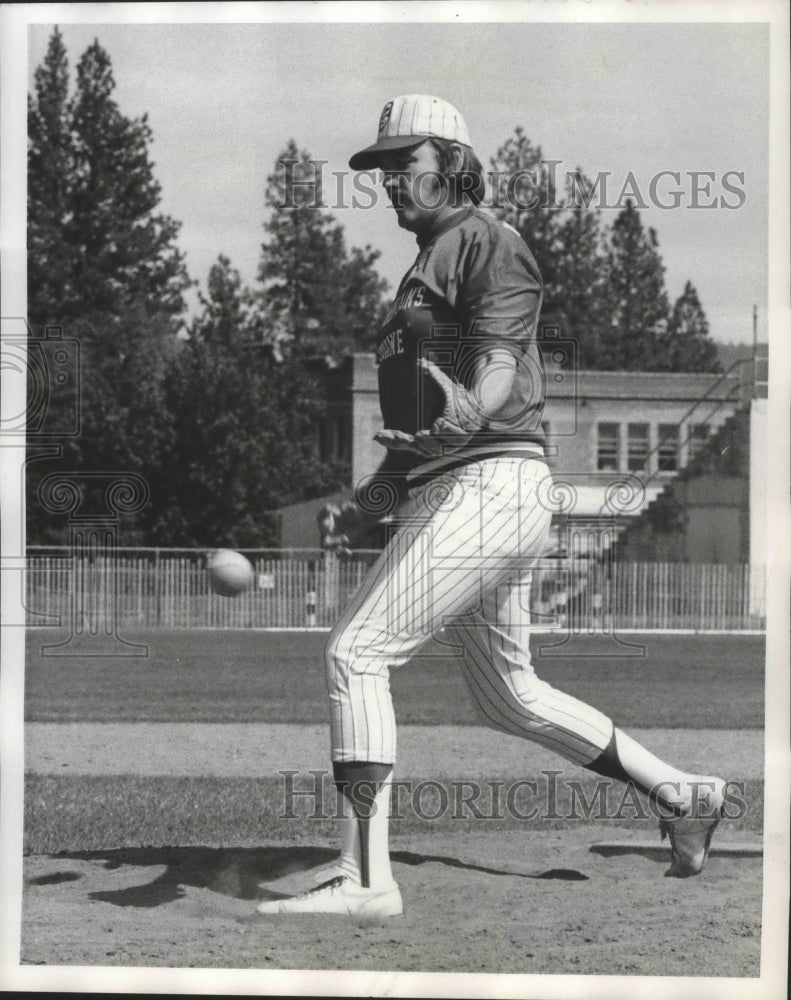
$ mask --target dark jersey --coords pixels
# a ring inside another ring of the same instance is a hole
[[[418,257],[402,281],[382,327],[377,349],[380,404],[385,428],[413,433],[428,429],[442,412],[444,397],[434,380],[418,366],[421,358],[431,359],[453,379],[471,389],[479,359],[493,348],[509,351],[517,362],[510,399],[464,447],[458,457],[512,450],[526,444],[543,444],[541,425],[545,394],[545,374],[535,336],[542,295],[542,280],[531,252],[515,230],[472,207],[456,213],[420,241]],[[425,460],[417,454],[410,464],[416,465]]]

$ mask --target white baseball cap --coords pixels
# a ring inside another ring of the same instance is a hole
[[[395,98],[386,104],[380,116],[377,141],[349,158],[349,166],[356,171],[377,168],[379,154],[386,151],[414,147],[431,137],[455,141],[471,148],[467,127],[459,111],[445,100],[434,96],[411,94]]]

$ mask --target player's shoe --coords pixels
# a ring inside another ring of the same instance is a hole
[[[339,876],[301,894],[283,899],[264,901],[257,906],[257,912],[263,914],[317,913],[338,914],[356,917],[374,918],[397,916],[404,912],[399,886],[394,882],[383,889],[364,888],[346,876]]]
[[[316,868],[309,872],[313,884],[320,884],[342,876],[347,876],[353,881],[359,881],[359,877],[357,867],[354,862],[339,856],[339,857]]]
[[[301,893],[313,887],[341,876],[347,876],[353,881],[360,881],[357,868],[353,861],[346,860],[339,856],[331,861],[293,875],[289,876],[290,887],[292,891]],[[263,880],[257,884],[260,889],[269,890],[272,884],[270,880]]]
[[[724,801],[725,782],[720,778],[702,779],[697,788],[696,800],[688,813],[678,818],[660,820],[661,839],[670,839],[672,863],[665,873],[666,877],[686,878],[699,874],[707,861],[713,834],[722,817]]]

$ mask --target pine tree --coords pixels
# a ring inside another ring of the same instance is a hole
[[[180,224],[156,211],[162,195],[147,151],[153,138],[146,116],[132,120],[123,116],[112,96],[115,86],[109,57],[96,40],[79,60],[75,95],[69,97],[68,65],[61,34],[54,30],[43,65],[35,71],[35,96],[29,97],[28,189],[29,193],[29,320],[36,330],[46,323],[69,325],[69,321],[99,312],[119,316],[128,302],[147,308],[151,314],[177,316],[184,308],[183,294],[189,284],[183,257],[175,243]]]
[[[668,326],[667,341],[667,350],[672,371],[707,372],[721,372],[717,344],[709,337],[709,324],[693,282],[687,281],[682,294],[675,302]]]
[[[171,335],[167,315],[153,315],[140,303],[130,303],[121,315],[116,316],[102,315],[100,330],[94,318],[75,320],[72,328],[77,338],[94,344],[83,394],[83,420],[77,468],[79,472],[135,473],[145,479],[152,496],[148,507],[132,516],[124,518],[119,528],[119,539],[124,545],[149,544],[148,528],[153,512],[151,505],[158,501],[156,475],[167,453],[170,436],[171,415],[167,411],[163,381],[169,364],[178,349],[177,342]]]
[[[574,180],[568,179],[565,200],[566,208],[558,229],[555,256],[555,269],[558,303],[557,310],[563,335],[573,340],[576,346],[576,362],[580,368],[589,369],[598,367],[608,319],[607,304],[607,263],[604,250],[605,235],[598,213],[585,203]],[[585,178],[579,168],[574,176]]]
[[[600,211],[591,203],[595,187],[579,167],[567,176],[562,199],[557,198],[555,161],[545,160],[541,149],[518,127],[492,160],[492,204],[494,213],[519,231],[537,259],[545,287],[540,327],[547,333],[555,326],[562,340],[571,339],[576,343],[576,362],[580,367],[594,370],[707,371],[715,370],[715,344],[708,340],[704,315],[690,295],[682,296],[672,319],[664,283],[664,270],[656,230],[644,228],[636,205],[630,200],[609,227],[603,224]],[[573,363],[573,353],[566,351],[564,365]],[[554,338],[543,343],[547,350],[554,345]]]
[[[322,412],[321,389],[296,356],[278,360],[265,322],[252,295],[226,257],[220,257],[209,273],[206,296],[201,295],[202,312],[191,324],[189,338],[182,344],[164,383],[171,424],[168,451],[156,477],[157,486],[150,538],[161,543],[206,546],[278,546],[280,525],[275,511],[279,506],[336,489],[339,483],[327,480],[329,470],[318,461],[315,430]]]
[[[75,170],[72,195],[75,214],[69,240],[82,251],[78,275],[83,307],[112,312],[132,299],[144,304],[154,313],[176,316],[184,310],[183,294],[189,284],[183,257],[175,243],[180,226],[173,219],[155,212],[161,199],[161,189],[154,177],[148,149],[153,137],[146,116],[131,120],[122,115],[112,96],[115,85],[108,55],[96,40],[84,53],[77,67],[77,92],[71,109],[75,141]]]
[[[261,302],[281,349],[291,350],[304,357],[323,356],[337,358],[361,349],[370,349],[381,321],[382,298],[388,284],[376,274],[374,266],[380,254],[370,248],[347,250],[343,227],[322,205],[321,168],[291,140],[277,159],[274,173],[268,178],[266,200],[271,213],[264,226],[268,239],[263,245],[258,277],[262,285]]]
[[[65,299],[74,298],[73,273],[75,268],[73,248],[66,241],[65,234],[72,218],[71,186],[74,170],[74,147],[70,115],[68,61],[61,34],[56,27],[50,39],[44,61],[35,71],[34,82],[36,96],[28,95],[28,130],[29,140],[28,165],[28,320],[40,336],[44,324],[63,321],[62,307]]]
[[[557,254],[560,224],[554,175],[549,162],[544,159],[541,147],[533,144],[521,127],[517,127],[513,136],[508,139],[491,160],[492,206],[495,215],[515,228],[525,240],[536,260],[544,282],[544,293],[541,320],[543,325],[560,325],[562,335],[569,332],[563,327],[564,303],[558,268]]]
[[[48,324],[61,328],[64,337],[79,340],[81,365],[78,375],[83,419],[80,436],[65,441],[61,463],[35,462],[27,475],[29,542],[63,541],[65,526],[44,515],[37,501],[38,482],[48,471],[91,472],[137,472],[148,478],[164,445],[160,430],[167,425],[160,380],[176,344],[175,336],[189,280],[176,240],[179,224],[157,212],[161,194],[149,156],[152,135],[145,117],[134,121],[123,116],[112,96],[115,86],[109,57],[96,40],[79,59],[75,92],[70,97],[68,61],[60,32],[54,29],[43,64],[36,70],[28,107],[29,133],[28,160],[29,223],[28,242],[28,319],[34,336],[40,336]],[[132,538],[147,515],[143,512],[135,523],[121,527]]]
[[[658,238],[654,228],[644,229],[638,211],[630,200],[614,221],[609,234],[608,259],[608,303],[610,323],[603,336],[598,367],[607,370],[631,370],[670,371],[670,360],[664,348],[669,317],[669,306],[664,284],[664,267],[658,247]]]
[[[207,283],[207,296],[199,291],[199,300],[202,310],[200,317],[191,325],[190,340],[210,343],[219,350],[224,346],[230,348],[240,343],[264,345],[268,340],[255,297],[242,282],[239,272],[233,267],[229,258],[221,254],[210,270]]]
[[[379,275],[374,266],[381,253],[366,246],[365,248],[351,247],[341,272],[340,301],[340,315],[346,319],[342,326],[346,332],[345,337],[354,351],[373,352],[379,340],[379,330],[384,316],[384,301],[389,285]]]

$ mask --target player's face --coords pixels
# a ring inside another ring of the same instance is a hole
[[[382,157],[380,164],[383,174],[383,185],[396,213],[399,224],[402,228],[418,233],[430,227],[447,208],[446,190],[438,175],[438,160],[436,151],[431,143],[427,141],[412,149],[391,152]]]

